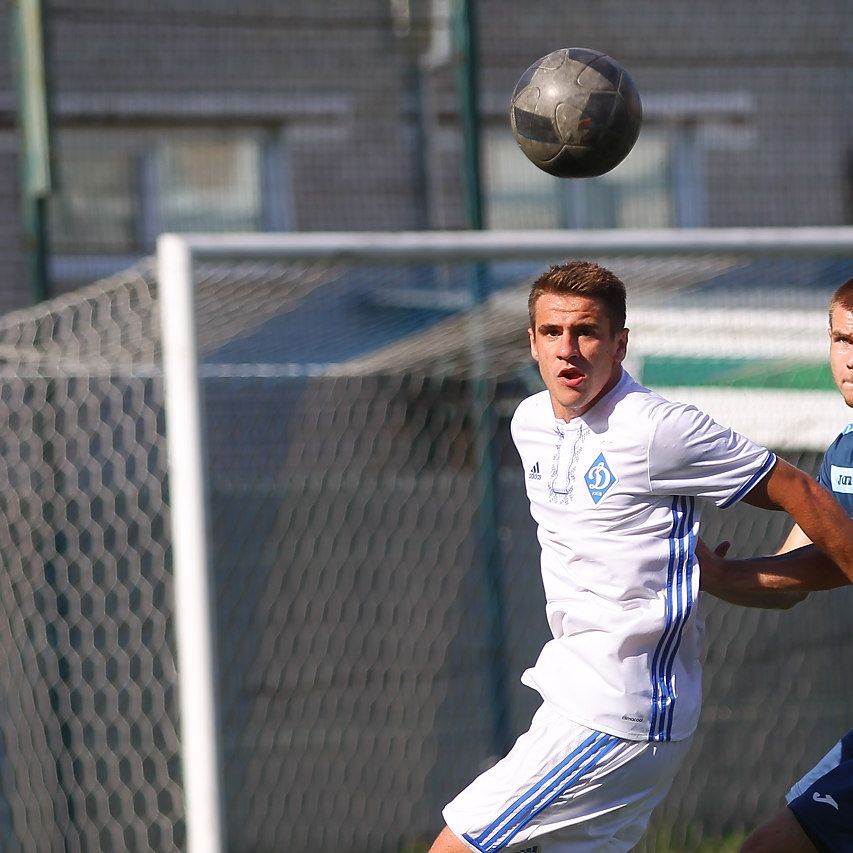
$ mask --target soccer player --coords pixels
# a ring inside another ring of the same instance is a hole
[[[532,514],[538,525],[547,619],[553,636],[521,681],[541,693],[542,704],[507,756],[475,779],[442,811],[446,822],[430,853],[496,852],[553,853],[630,850],[642,836],[654,807],[665,795],[686,754],[699,715],[701,627],[697,607],[699,576],[695,555],[702,497],[726,507],[742,499],[757,506],[787,511],[804,532],[846,572],[853,576],[853,523],[830,494],[812,478],[689,405],[670,402],[635,382],[622,366],[628,342],[624,285],[611,271],[591,262],[574,262],[550,268],[534,282],[529,295],[530,348],[547,389],[520,402],[510,428],[520,457]]]
[[[750,834],[742,848],[743,853],[812,853],[816,851],[853,851],[853,733],[852,729],[786,794],[786,806]],[[786,608],[811,591],[830,589],[852,583],[850,578],[809,545],[811,537],[795,524],[777,557],[732,561],[722,560],[727,543],[714,555],[703,548],[700,554],[702,588],[728,601],[749,606]],[[846,404],[853,408],[853,278],[838,288],[830,300],[829,311],[830,364],[834,380]],[[817,480],[831,491],[849,516],[853,516],[853,424],[849,424],[825,453]]]

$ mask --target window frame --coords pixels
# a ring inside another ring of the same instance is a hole
[[[130,164],[129,192],[134,210],[130,247],[117,247],[113,253],[107,249],[76,253],[63,249],[49,252],[49,269],[51,281],[61,286],[108,276],[135,263],[152,252],[159,234],[167,229],[159,214],[158,148],[167,134],[176,140],[193,139],[254,138],[258,146],[258,231],[289,231],[294,229],[295,219],[293,185],[291,178],[290,155],[286,129],[282,124],[254,123],[221,126],[213,123],[170,124],[166,127],[137,127],[131,124],[100,126],[88,124],[65,126],[57,131],[57,193],[61,195],[63,171],[62,150],[68,139],[76,136],[76,151],[85,150],[87,137],[100,147],[113,143],[125,152]],[[51,244],[56,243],[56,234],[49,220],[48,225]]]
[[[709,152],[723,148],[753,144],[755,137],[750,118],[754,115],[754,98],[749,92],[713,93],[663,93],[644,96],[644,128],[647,139],[651,130],[667,138],[669,149],[665,190],[670,212],[666,227],[693,228],[709,225],[710,217],[706,164]],[[551,227],[573,229],[609,227],[634,227],[615,222],[604,225],[591,223],[589,213],[590,197],[595,191],[596,183],[617,181],[618,170],[595,179],[565,180],[541,174],[543,187],[550,186],[551,200],[546,191],[533,191],[526,198],[526,204],[552,204]],[[501,220],[500,214],[495,214],[493,180],[494,163],[490,161],[490,138],[499,138],[504,146],[512,144],[504,116],[488,123],[483,134],[484,186],[488,227],[505,227],[492,224]],[[537,169],[518,152],[518,168],[532,176]],[[508,227],[535,228],[542,225],[515,223]],[[642,132],[634,151],[641,152],[644,138]],[[500,188],[497,192],[499,203],[512,203],[499,200],[503,192]]]

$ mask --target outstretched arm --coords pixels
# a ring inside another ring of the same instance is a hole
[[[697,549],[702,589],[723,600],[743,606],[780,609],[788,609],[807,597],[808,592],[835,588],[853,583],[853,572],[844,572],[830,558],[815,547],[805,528],[820,537],[828,553],[845,558],[853,539],[853,523],[841,506],[829,492],[802,472],[782,460],[778,460],[772,471],[744,499],[751,504],[768,509],[785,509],[796,522],[777,555],[737,560],[724,560],[729,545],[725,542],[713,552],[700,540]]]
[[[844,575],[847,583],[853,582],[853,521],[831,493],[808,475],[783,460],[778,459],[771,472],[748,493],[744,500],[753,505],[768,509],[782,509],[791,516],[802,532]],[[826,589],[831,587],[824,585],[810,585],[806,578],[809,572],[818,570],[814,568],[804,569],[802,589]]]
[[[703,590],[725,601],[743,606],[780,609],[788,609],[803,600],[810,591],[827,590],[853,583],[836,565],[812,544],[782,554],[737,560],[724,559],[729,543],[724,543],[713,552],[700,540],[695,551],[700,564],[700,585]]]

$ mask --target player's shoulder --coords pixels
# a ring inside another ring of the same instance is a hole
[[[830,446],[830,449],[837,448],[849,448],[853,451],[853,423],[850,423],[841,431]]]
[[[695,404],[679,400],[674,400],[650,389],[642,388],[643,394],[637,395],[637,399],[641,404],[650,419],[657,421],[665,419],[674,420],[686,420],[690,421],[703,420],[709,417],[706,413],[699,409]]]
[[[619,429],[623,435],[631,434],[636,442],[642,442],[657,453],[682,446],[689,436],[696,440],[716,438],[723,428],[714,421],[712,417],[691,403],[671,399],[632,380],[623,389],[622,399],[615,405],[613,413],[610,417],[610,429]]]
[[[553,419],[553,412],[548,391],[544,390],[523,399],[517,406],[511,420],[511,426],[520,427]]]
[[[602,408],[602,414],[609,415],[613,414],[638,426],[643,422],[651,424],[667,416],[676,416],[683,412],[696,411],[694,407],[684,403],[670,400],[659,393],[644,386],[624,371],[621,380]]]
[[[826,457],[830,458],[834,461],[844,460],[849,463],[853,462],[853,423],[846,426],[836,438],[826,451]]]

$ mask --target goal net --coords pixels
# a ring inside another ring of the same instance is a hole
[[[336,853],[422,851],[441,825],[441,806],[526,728],[538,698],[517,680],[547,637],[535,536],[507,423],[520,399],[542,388],[527,345],[526,297],[532,278],[550,263],[574,257],[601,261],[628,285],[629,371],[644,384],[698,406],[811,472],[849,418],[827,369],[826,304],[833,289],[853,274],[853,229],[752,230],[733,231],[235,235],[162,237],[159,258],[45,305],[0,318],[0,406],[8,426],[2,438],[4,579],[0,589],[0,847],[5,850],[310,850]],[[686,850],[736,835],[776,808],[786,788],[848,728],[853,705],[844,677],[853,663],[848,593],[820,594],[789,612],[751,611],[703,600],[707,629],[706,704],[691,756],[643,842],[648,851]],[[784,516],[738,506],[705,513],[704,537],[733,539],[737,555],[774,550],[788,532]]]

